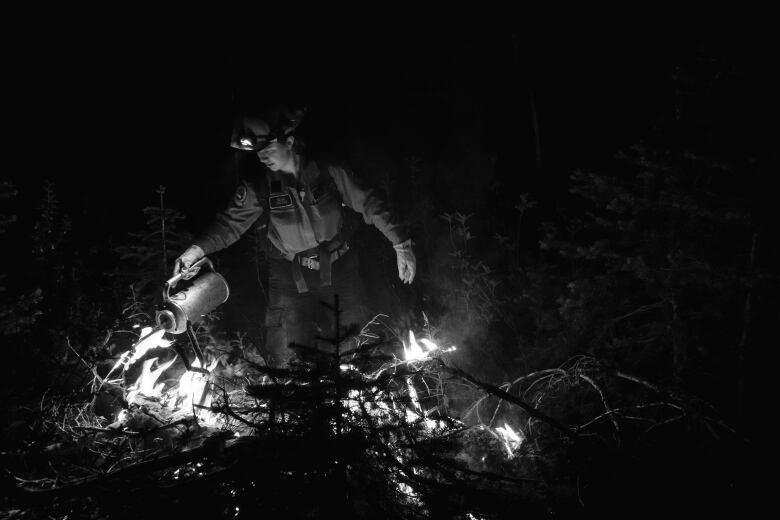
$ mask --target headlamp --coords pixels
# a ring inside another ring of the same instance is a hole
[[[230,140],[230,146],[239,150],[243,150],[249,152],[258,152],[270,144],[276,141],[277,137],[274,135],[240,135],[242,136],[237,136]]]
[[[231,147],[239,150],[256,152],[261,150],[277,140],[276,136],[272,134],[260,136],[251,135],[250,133],[245,135],[235,135],[233,139],[231,139]]]

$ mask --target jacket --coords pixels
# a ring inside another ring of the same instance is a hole
[[[394,245],[405,241],[409,237],[397,216],[382,199],[377,196],[373,189],[363,186],[348,169],[333,165],[321,166],[308,160],[297,180],[293,175],[280,172],[267,172],[267,190],[263,189],[262,183],[241,180],[230,203],[214,220],[194,242],[207,255],[225,248],[237,241],[260,217],[268,213],[267,237],[283,259],[291,260],[299,253],[312,249],[337,237],[344,224],[343,207],[347,207],[361,214],[365,222],[373,225]]]

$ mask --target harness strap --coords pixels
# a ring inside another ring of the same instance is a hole
[[[330,286],[332,281],[331,270],[331,254],[328,250],[327,243],[321,243],[319,246],[319,263],[320,279],[322,286]]]
[[[299,293],[307,293],[308,289],[301,266],[305,265],[311,269],[318,269],[320,273],[320,282],[323,287],[332,285],[332,261],[345,254],[349,247],[346,242],[336,250],[332,252],[328,250],[328,245],[333,243],[335,239],[319,244],[316,248],[317,259],[308,257],[316,250],[312,249],[296,254],[291,263],[292,276]],[[287,187],[283,177],[278,172],[267,176],[270,193],[281,192]],[[313,194],[307,180],[306,185],[306,196],[313,201]],[[318,165],[321,173],[331,174],[326,164]]]
[[[308,292],[308,287],[303,276],[303,275],[299,258],[297,254],[291,263],[292,267],[292,275],[299,293],[304,293]]]

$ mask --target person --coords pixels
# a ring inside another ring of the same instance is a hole
[[[363,287],[359,272],[358,258],[349,231],[347,211],[354,210],[383,234],[395,249],[399,279],[410,285],[416,276],[416,261],[409,236],[397,215],[374,190],[366,186],[347,168],[314,160],[306,156],[296,133],[306,109],[292,107],[273,107],[260,112],[244,113],[237,117],[231,138],[231,147],[255,154],[264,167],[265,179],[247,177],[239,183],[229,204],[175,262],[174,275],[186,270],[199,259],[234,244],[260,217],[265,217],[269,267],[268,304],[265,317],[266,335],[266,355],[269,366],[286,367],[295,352],[289,348],[290,343],[317,347],[318,328],[323,337],[334,337],[335,317],[321,302],[333,303],[337,294],[340,311],[339,321],[343,325],[364,323]],[[185,272],[185,278],[194,276],[194,272]]]

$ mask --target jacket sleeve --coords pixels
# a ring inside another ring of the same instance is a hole
[[[328,168],[342,197],[343,202],[350,208],[362,215],[366,223],[374,225],[393,245],[406,241],[409,237],[405,228],[397,214],[391,210],[388,204],[377,195],[373,189],[365,186],[357,180],[352,172],[344,168],[336,166],[329,166]]]
[[[242,181],[237,188],[229,205],[222,212],[218,213],[212,222],[196,239],[193,243],[203,249],[203,253],[207,255],[225,248],[236,242],[257,220],[264,212],[257,194],[249,183]]]

